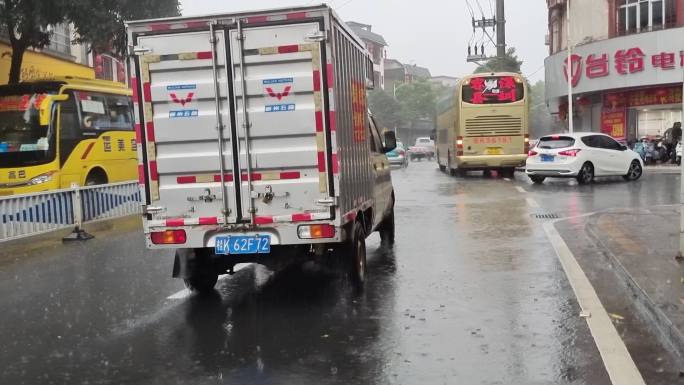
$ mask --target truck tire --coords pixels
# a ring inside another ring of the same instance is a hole
[[[348,241],[347,247],[344,248],[348,251],[347,257],[349,262],[349,277],[352,283],[355,287],[360,288],[365,284],[367,272],[366,257],[365,232],[361,223],[360,222],[356,222],[353,227],[352,237]]]
[[[379,231],[382,244],[389,246],[393,245],[395,241],[395,224],[394,205],[393,201],[391,210],[389,214],[385,217],[383,221],[379,227]]]
[[[207,294],[213,292],[218,279],[218,274],[206,272],[197,272],[189,278],[184,279],[185,286],[188,290],[202,294]]]

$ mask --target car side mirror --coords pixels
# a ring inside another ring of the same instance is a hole
[[[389,130],[384,132],[384,142],[383,153],[387,153],[393,150],[397,147],[397,141],[395,133]]]
[[[627,145],[621,145],[621,151],[625,151],[629,148],[628,147]]]

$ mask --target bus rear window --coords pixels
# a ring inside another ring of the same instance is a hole
[[[537,145],[538,148],[543,149],[556,149],[570,147],[574,145],[575,139],[571,137],[563,136],[549,136],[540,138],[539,142]]]
[[[495,76],[491,77],[477,77],[473,78],[468,82],[464,82],[462,89],[462,96],[464,102],[472,104],[497,104],[510,103],[522,100],[524,97],[524,85],[516,80],[514,76]]]

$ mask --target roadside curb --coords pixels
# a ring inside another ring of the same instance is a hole
[[[636,281],[630,273],[605,243],[601,239],[598,235],[595,223],[589,221],[584,227],[587,235],[611,265],[615,267],[614,270],[619,279],[633,295],[637,306],[636,307],[646,321],[651,324],[663,345],[669,347],[671,351],[676,354],[680,362],[684,362],[684,334],[673,323],[665,313],[661,310],[657,304]],[[596,214],[597,217],[602,214]]]
[[[662,174],[680,174],[682,170],[678,167],[652,167],[654,168],[645,167],[644,169],[645,173]]]

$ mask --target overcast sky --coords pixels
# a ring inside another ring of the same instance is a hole
[[[384,36],[388,43],[388,57],[397,59],[404,63],[421,65],[429,68],[433,75],[462,76],[473,71],[475,64],[466,63],[467,47],[472,34],[471,17],[466,0],[424,0],[416,1],[394,0],[331,0],[327,1],[345,21],[356,21],[373,25],[373,31]],[[544,79],[543,62],[549,50],[543,43],[547,32],[547,9],[545,0],[508,0],[506,9],[507,27],[507,44],[516,48],[519,56],[524,61],[523,72],[533,82]],[[318,0],[181,0],[184,15],[191,15],[259,9],[298,5],[317,4]],[[486,17],[491,17],[490,3],[495,10],[495,0],[467,0],[472,5],[476,17],[481,17],[478,1]],[[485,53],[495,55],[495,47],[490,44]],[[481,33],[477,32],[475,41],[481,41]]]

